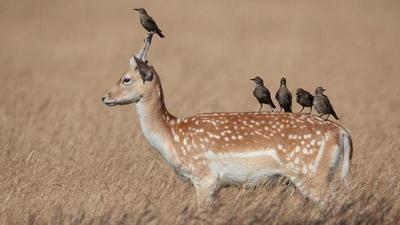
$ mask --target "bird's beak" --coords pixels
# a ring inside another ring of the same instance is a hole
[[[140,9],[136,8],[132,10],[138,11]]]
[[[256,79],[252,78],[250,80],[254,81]]]

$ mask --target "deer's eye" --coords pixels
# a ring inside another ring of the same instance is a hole
[[[125,77],[124,79],[123,77],[122,84],[127,85],[131,83],[131,78],[127,77]]]

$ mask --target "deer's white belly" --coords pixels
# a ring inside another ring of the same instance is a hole
[[[281,174],[280,166],[282,163],[279,158],[275,149],[266,149],[264,150],[240,152],[220,153],[216,153],[212,151],[207,151],[207,156],[209,163],[209,169],[214,176],[218,177],[220,182],[224,184],[239,184],[243,183],[252,185],[264,181],[274,175]]]

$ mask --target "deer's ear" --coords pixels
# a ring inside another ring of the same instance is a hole
[[[135,69],[137,65],[136,66],[135,55],[132,55],[129,61],[130,65],[130,67],[133,71]]]
[[[146,81],[152,81],[153,79],[153,68],[146,63],[139,59],[134,56],[133,57],[135,61],[136,66],[143,81],[144,84],[145,82]]]

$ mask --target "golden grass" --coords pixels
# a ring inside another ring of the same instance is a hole
[[[290,3],[266,1],[167,1],[163,2],[101,1],[58,1],[41,0],[37,1],[0,1],[0,79],[0,224],[9,224],[286,224],[398,224],[400,220],[399,185],[400,161],[400,103],[399,99],[400,63],[400,9],[398,1],[298,1]],[[348,191],[340,191],[336,200],[329,203],[326,209],[321,209],[303,199],[292,186],[279,182],[249,190],[233,187],[221,190],[216,207],[205,217],[196,212],[194,191],[191,185],[182,183],[162,160],[148,145],[141,134],[133,106],[107,108],[100,102],[100,98],[128,67],[128,57],[140,47],[144,32],[131,8],[144,6],[158,22],[167,38],[154,40],[149,59],[162,78],[167,104],[171,112],[179,116],[212,111],[255,111],[258,106],[252,95],[253,84],[247,80],[255,75],[261,75],[274,93],[277,89],[280,77],[285,75],[293,92],[297,86],[312,90],[318,85],[324,86],[342,120],[342,124],[352,132],[354,143],[354,155],[351,171],[352,182]]]

